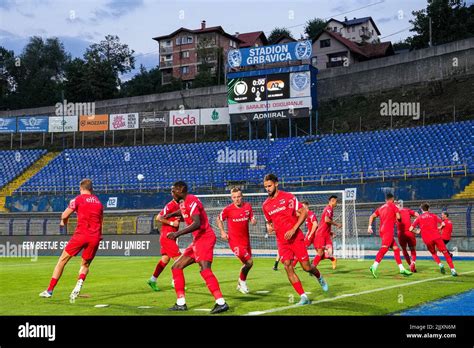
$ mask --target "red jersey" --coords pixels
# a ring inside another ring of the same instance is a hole
[[[249,237],[249,222],[253,217],[253,212],[251,204],[247,202],[243,202],[239,208],[233,203],[229,205],[223,209],[219,216],[222,221],[227,220],[229,241],[231,243],[245,246],[250,244]]]
[[[413,215],[414,217],[416,212],[410,209],[406,208],[403,208],[399,210],[399,212],[401,217],[401,221],[397,221],[397,225],[399,234],[402,234],[408,231],[411,225],[411,218]]]
[[[174,200],[172,200],[166,204],[163,210],[160,211],[159,216],[163,217],[167,214],[172,213],[180,209],[179,204]],[[165,236],[172,232],[177,232],[179,228],[179,224],[178,226],[173,226],[166,224],[162,223],[161,233],[164,237]],[[180,217],[172,217],[168,219],[167,220],[171,222],[180,221]]]
[[[392,202],[387,202],[376,210],[375,213],[376,216],[380,217],[380,234],[389,233],[394,233],[394,226],[396,222],[397,218],[396,217],[396,213],[400,211],[397,206]]]
[[[333,207],[329,205],[327,205],[324,209],[320,219],[321,223],[318,226],[316,234],[319,235],[323,235],[330,234],[332,225],[328,223],[325,222],[325,218],[327,217],[332,220],[334,214]]]
[[[276,197],[266,199],[262,206],[265,218],[267,222],[272,222],[276,235],[277,241],[281,244],[291,243],[301,231],[299,228],[290,240],[286,240],[284,236],[297,222],[298,218],[296,215],[297,210],[302,206],[294,195],[288,192],[283,191],[279,191]]]
[[[442,228],[442,232],[441,236],[443,240],[448,240],[448,242],[451,238],[452,233],[453,229],[452,221],[448,219],[443,220],[441,221],[446,225]]]
[[[101,237],[102,231],[103,205],[95,195],[89,194],[82,194],[70,201],[68,208],[77,213],[77,225],[74,234],[90,237]]]
[[[307,234],[311,233],[312,228],[314,223],[317,223],[318,221],[316,216],[314,213],[314,212],[309,210],[308,213],[308,215],[306,219]]]
[[[187,194],[186,198],[179,203],[179,207],[185,222],[188,226],[193,223],[192,216],[199,215],[200,217],[200,228],[191,233],[195,239],[205,234],[210,233],[215,234],[211,227],[209,223],[208,217],[200,200],[195,196],[191,194]]]
[[[425,243],[429,243],[434,240],[441,238],[440,234],[438,230],[438,223],[440,223],[443,221],[438,216],[429,212],[424,212],[413,222],[412,227],[420,227],[421,233],[422,238]]]

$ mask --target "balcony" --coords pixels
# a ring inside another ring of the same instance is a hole
[[[162,55],[171,54],[173,51],[173,47],[171,46],[160,46],[160,55]]]
[[[172,68],[173,64],[173,62],[171,61],[161,61],[160,64],[159,68],[161,69],[165,69]]]

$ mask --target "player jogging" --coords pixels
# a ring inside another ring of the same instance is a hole
[[[312,212],[309,208],[309,202],[305,201],[301,202],[301,203],[307,213],[307,217],[305,223],[307,230],[304,241],[305,241],[305,246],[308,247],[312,244],[314,240],[315,232],[318,226],[318,221],[316,216],[313,211]],[[293,262],[293,267],[296,267],[298,260],[296,257]]]
[[[221,234],[221,238],[228,241],[231,249],[243,265],[240,272],[237,288],[240,292],[246,294],[250,292],[246,283],[247,276],[253,265],[253,261],[251,251],[249,232],[249,223],[256,224],[251,204],[243,201],[243,196],[240,188],[233,188],[231,191],[231,198],[233,202],[224,208],[217,218],[217,224]],[[225,231],[223,221],[227,221],[228,233]]]
[[[83,283],[89,271],[90,265],[98,249],[102,236],[103,206],[97,197],[92,194],[93,190],[92,180],[88,179],[83,179],[80,183],[80,195],[72,200],[61,216],[60,227],[67,226],[68,220],[72,213],[76,212],[77,216],[77,225],[74,234],[67,244],[61,255],[55,268],[48,288],[38,295],[47,298],[51,297],[56,286],[63,272],[65,266],[73,256],[76,256],[82,249],[82,260],[77,283],[70,295],[70,302],[73,303],[80,293]]]
[[[342,228],[342,224],[333,221],[334,209],[337,205],[337,196],[332,195],[328,199],[328,205],[324,209],[320,221],[320,223],[317,229],[313,244],[317,252],[317,254],[313,262],[316,267],[322,259],[326,258],[330,260],[332,264],[332,268],[336,270],[337,260],[333,255],[333,245],[331,236],[332,234],[331,230],[332,224],[338,228]],[[327,257],[325,257],[325,249],[327,252]]]
[[[413,273],[404,268],[400,256],[400,251],[394,239],[394,227],[396,220],[400,220],[400,215],[399,210],[394,203],[394,198],[393,194],[389,193],[386,196],[386,203],[380,207],[370,216],[369,220],[368,233],[373,234],[372,223],[376,217],[380,217],[380,236],[382,240],[382,245],[376,256],[374,263],[369,269],[375,279],[377,276],[376,272],[379,264],[390,247],[393,251],[395,260],[398,265],[400,273],[405,276],[409,276]]]
[[[411,220],[411,216],[416,218],[420,215],[418,213],[408,208],[403,208],[401,201],[396,204],[400,214],[401,220],[397,220],[398,238],[399,244],[402,250],[404,257],[410,268],[410,271],[414,273],[416,272],[416,236],[409,231],[412,222]],[[408,253],[407,248],[408,247],[410,248],[411,258]]]
[[[424,203],[420,206],[423,212],[413,223],[410,227],[410,230],[417,234],[421,232],[422,238],[433,258],[438,265],[442,274],[445,274],[445,269],[437,254],[436,248],[443,254],[451,270],[452,276],[457,276],[452,259],[438,231],[438,225],[443,221],[438,216],[429,212],[429,203]],[[414,231],[418,225],[420,229],[419,231]]]
[[[449,213],[447,212],[442,212],[442,222],[440,226],[439,225],[439,229],[441,232],[441,237],[447,249],[447,244],[450,242],[452,234],[453,229],[453,225],[451,220],[449,218]],[[450,253],[451,258],[453,257],[453,253]]]
[[[264,179],[264,187],[269,196],[262,206],[267,225],[271,225],[268,230],[273,230],[276,235],[278,250],[279,255],[287,273],[288,279],[301,298],[297,305],[305,305],[311,303],[307,296],[299,279],[294,270],[292,263],[294,258],[298,258],[303,270],[316,277],[323,290],[328,292],[328,285],[321,275],[317,268],[309,262],[309,258],[304,241],[304,236],[299,227],[303,224],[307,216],[306,210],[301,205],[293,194],[278,190],[278,178],[273,174],[267,174]]]
[[[188,193],[188,187],[186,183],[182,181],[174,182],[171,192],[174,199],[179,202],[180,209],[173,213],[167,214],[163,217],[168,219],[174,216],[181,216],[184,220],[187,226],[180,231],[168,233],[167,238],[174,240],[183,235],[193,233],[193,241],[184,251],[182,255],[175,261],[172,267],[173,280],[177,297],[176,305],[168,309],[174,311],[186,311],[187,307],[185,299],[185,281],[183,269],[194,263],[198,263],[200,267],[200,273],[210,291],[216,300],[216,304],[210,313],[213,314],[220,313],[228,310],[229,306],[225,301],[220,290],[218,281],[211,269],[213,258],[213,252],[216,241],[216,236],[209,223],[207,214],[200,200],[195,196]]]
[[[161,258],[156,266],[153,274],[147,282],[148,285],[155,291],[159,291],[156,281],[159,276],[170,261],[170,259],[176,260],[181,254],[177,241],[167,238],[168,233],[177,232],[179,228],[180,218],[175,216],[168,219],[164,218],[165,215],[179,211],[179,204],[174,199],[167,203],[163,210],[156,216],[156,220],[160,222],[162,225],[160,236]]]

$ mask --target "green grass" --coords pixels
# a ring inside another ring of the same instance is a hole
[[[80,259],[75,258],[67,265],[51,299],[41,298],[37,295],[47,287],[57,257],[40,257],[36,262],[23,258],[0,258],[0,315],[210,315],[206,312],[195,310],[213,308],[214,301],[199,273],[197,264],[185,269],[187,291],[186,295],[189,311],[185,313],[174,313],[166,310],[175,303],[175,293],[171,285],[171,273],[168,267],[159,278],[160,292],[153,292],[146,283],[154,268],[158,258],[152,257],[97,257],[92,265],[81,294],[91,296],[78,298],[75,304],[69,304],[69,295],[76,282]],[[318,283],[298,267],[297,272],[311,300],[318,301],[326,299],[330,301],[274,312],[269,315],[384,315],[397,312],[420,304],[474,288],[474,273],[461,274],[474,271],[474,261],[455,261],[459,277],[442,276],[434,262],[421,260],[417,262],[418,272],[409,278],[401,276],[394,261],[387,258],[379,267],[379,278],[374,280],[367,269],[373,261],[339,260],[337,270],[333,271],[328,261],[321,261],[320,268],[330,287],[329,293],[323,293]],[[213,269],[220,283],[223,294],[232,309],[223,315],[242,315],[251,312],[290,306],[299,299],[288,281],[282,264],[277,272],[272,270],[273,258],[256,258],[248,280],[251,293],[246,296],[235,290],[240,264],[236,258],[222,257],[214,260]],[[354,296],[339,298],[335,297],[396,285],[395,288]],[[431,278],[440,278],[435,280],[399,287],[397,286]],[[108,308],[95,308],[95,304],[109,304]],[[138,306],[152,306],[148,309],[139,309]],[[270,291],[259,295],[255,291]]]

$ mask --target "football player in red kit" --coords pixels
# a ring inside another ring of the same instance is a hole
[[[398,236],[398,240],[403,253],[404,257],[410,268],[410,272],[416,272],[416,238],[414,234],[409,231],[412,222],[410,217],[417,217],[420,215],[418,213],[408,208],[403,208],[402,202],[398,201],[397,205],[400,214],[401,220],[397,220]],[[406,248],[409,247],[411,254],[411,258]]]
[[[300,228],[307,216],[307,212],[301,205],[293,194],[278,190],[278,178],[273,174],[267,174],[264,179],[264,187],[268,194],[268,198],[262,205],[263,212],[266,220],[268,231],[273,231],[276,235],[278,249],[278,253],[285,268],[289,280],[292,285],[301,298],[298,304],[305,305],[311,303],[307,296],[299,279],[294,270],[292,263],[295,257],[299,260],[303,270],[315,276],[324,291],[328,291],[328,286],[316,267],[310,263],[308,253],[304,241],[304,236]]]
[[[221,234],[221,238],[228,241],[231,249],[243,265],[240,272],[237,289],[246,295],[249,291],[246,281],[248,274],[253,265],[249,232],[249,222],[253,225],[257,223],[254,217],[251,204],[243,201],[243,196],[240,188],[232,188],[231,194],[232,203],[224,208],[217,218],[217,224]],[[228,233],[224,230],[224,221],[227,221]]]
[[[229,310],[229,307],[222,295],[218,281],[211,269],[214,248],[216,241],[216,236],[209,223],[207,214],[200,200],[195,196],[188,193],[188,187],[186,183],[182,181],[178,181],[173,185],[171,190],[174,200],[178,201],[180,210],[173,213],[166,214],[164,218],[168,219],[175,216],[182,217],[186,224],[185,228],[176,232],[172,232],[168,233],[167,238],[174,240],[183,235],[192,233],[193,237],[192,243],[185,249],[183,253],[174,263],[172,267],[172,271],[177,300],[176,304],[169,309],[175,311],[186,311],[187,307],[185,299],[185,281],[183,269],[194,263],[198,263],[200,267],[200,273],[216,302],[214,307],[210,313],[215,314]]]
[[[168,219],[164,218],[165,215],[175,212],[179,210],[179,204],[174,199],[167,203],[163,210],[156,216],[156,220],[162,224],[160,235],[161,258],[155,268],[154,272],[147,283],[154,291],[159,291],[156,281],[159,276],[170,261],[171,259],[176,260],[181,254],[177,241],[167,238],[168,233],[177,232],[179,228],[180,218],[178,217],[171,217]]]
[[[336,269],[337,260],[333,255],[332,230],[331,232],[332,224],[338,228],[342,228],[342,224],[333,221],[334,209],[337,205],[337,196],[331,195],[328,200],[328,205],[324,209],[320,221],[320,223],[316,231],[316,235],[314,241],[314,246],[317,251],[316,257],[313,261],[313,265],[317,266],[321,260],[325,258],[329,259],[332,263],[332,268]],[[325,250],[327,253],[327,258],[325,255]]]
[[[440,226],[439,225],[439,229],[441,232],[441,237],[442,239],[447,248],[447,245],[451,239],[453,230],[453,226],[452,222],[449,218],[449,213],[447,212],[442,212],[442,222]],[[450,256],[453,257],[453,253],[450,253]]]
[[[77,255],[82,249],[82,260],[77,283],[70,295],[70,302],[74,303],[76,299],[79,295],[89,270],[90,265],[95,256],[102,238],[103,206],[97,197],[93,193],[93,185],[91,179],[83,179],[80,183],[80,195],[70,201],[69,205],[62,214],[60,225],[62,227],[67,226],[69,217],[75,212],[77,215],[77,224],[75,232],[63,251],[55,268],[48,288],[39,295],[48,298],[52,296],[53,291],[61,276],[66,265],[72,257]]]
[[[394,239],[394,229],[396,220],[401,220],[399,210],[394,203],[394,198],[393,194],[389,193],[386,196],[386,203],[380,207],[370,216],[369,220],[368,233],[373,234],[372,223],[376,217],[380,217],[380,236],[382,240],[382,245],[376,256],[374,263],[369,269],[375,279],[377,276],[376,271],[379,264],[390,247],[393,251],[395,260],[399,268],[400,274],[407,276],[413,275],[412,273],[404,268],[400,256],[400,251]]]
[[[457,276],[452,259],[442,239],[438,229],[438,224],[442,224],[442,220],[436,215],[429,212],[429,203],[424,203],[420,206],[423,212],[413,223],[410,227],[409,230],[415,233],[421,233],[422,238],[434,260],[438,265],[442,274],[446,273],[445,272],[444,266],[437,255],[436,248],[443,254],[450,268],[452,276]],[[419,227],[420,231],[415,231],[415,227]]]

